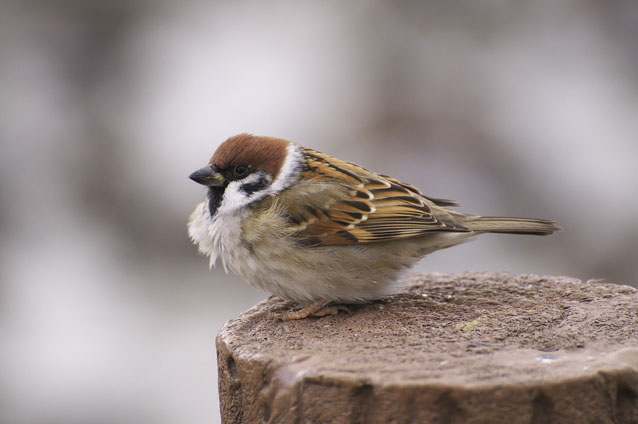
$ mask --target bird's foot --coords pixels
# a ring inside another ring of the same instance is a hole
[[[270,320],[277,320],[286,321],[302,319],[310,317],[322,317],[332,315],[336,315],[341,311],[348,313],[352,312],[346,307],[342,305],[337,305],[327,306],[331,303],[328,301],[318,301],[305,306],[299,310],[289,311],[281,313],[271,313],[268,318]]]
[[[286,300],[282,298],[278,297],[274,295],[270,295],[272,296],[269,296],[268,300],[273,300],[277,302],[286,302]]]

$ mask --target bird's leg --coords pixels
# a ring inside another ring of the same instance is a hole
[[[288,311],[284,313],[275,314],[275,312],[268,317],[271,320],[280,320],[285,321],[302,319],[310,317],[321,317],[331,315],[337,315],[341,311],[350,312],[349,309],[342,305],[328,306],[331,301],[318,301],[307,305],[298,310],[292,311]]]
[[[282,298],[278,297],[274,295],[270,295],[272,296],[269,296],[268,300],[273,300],[277,302],[286,302],[286,300]]]

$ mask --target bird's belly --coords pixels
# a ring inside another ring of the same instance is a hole
[[[396,281],[402,273],[420,259],[419,255],[397,246],[330,246],[310,248],[300,248],[290,240],[280,240],[274,245],[262,246],[256,245],[249,248],[241,244],[224,259],[229,269],[246,280],[253,286],[264,290],[284,299],[305,303],[320,300],[327,300],[345,302],[355,302],[379,298],[393,291]]]
[[[247,281],[253,286],[285,299],[305,303],[321,300],[345,302],[354,302],[377,299],[393,291],[396,280],[422,257],[434,250],[457,244],[462,241],[438,235],[418,239],[354,245],[309,247],[299,247],[290,236],[267,237],[265,231],[258,237],[247,240],[241,226],[241,216],[227,217],[223,221],[205,219],[205,205],[199,205],[188,228],[192,238],[198,243],[200,251],[210,256],[211,264],[220,258],[225,269],[231,271]]]

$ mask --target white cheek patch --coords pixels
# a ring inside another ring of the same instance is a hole
[[[222,202],[217,212],[216,216],[230,213],[234,213],[239,209],[246,206],[267,196],[276,194],[287,188],[297,180],[302,169],[303,157],[301,150],[297,145],[290,143],[287,148],[287,154],[281,169],[276,179],[273,181],[271,176],[262,171],[256,172],[241,180],[230,182],[225,189]]]
[[[245,206],[264,197],[269,194],[269,188],[271,181],[270,176],[263,172],[256,172],[241,180],[230,182],[224,190],[223,199],[217,211],[216,216],[232,213]],[[265,186],[265,188],[253,190],[253,188]]]

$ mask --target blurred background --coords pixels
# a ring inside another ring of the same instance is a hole
[[[491,236],[429,256],[416,271],[502,271],[562,275],[635,285],[638,281],[638,3],[631,0],[502,0],[305,2],[89,0],[33,1],[5,0],[0,3],[0,303],[0,423],[219,423],[214,337],[224,323],[266,296],[221,269],[208,270],[207,260],[198,256],[186,236],[186,219],[205,191],[186,176],[206,163],[219,143],[240,131],[282,137],[415,184],[429,195],[460,200],[465,211],[479,214],[542,217],[558,220],[565,230],[551,237]]]

